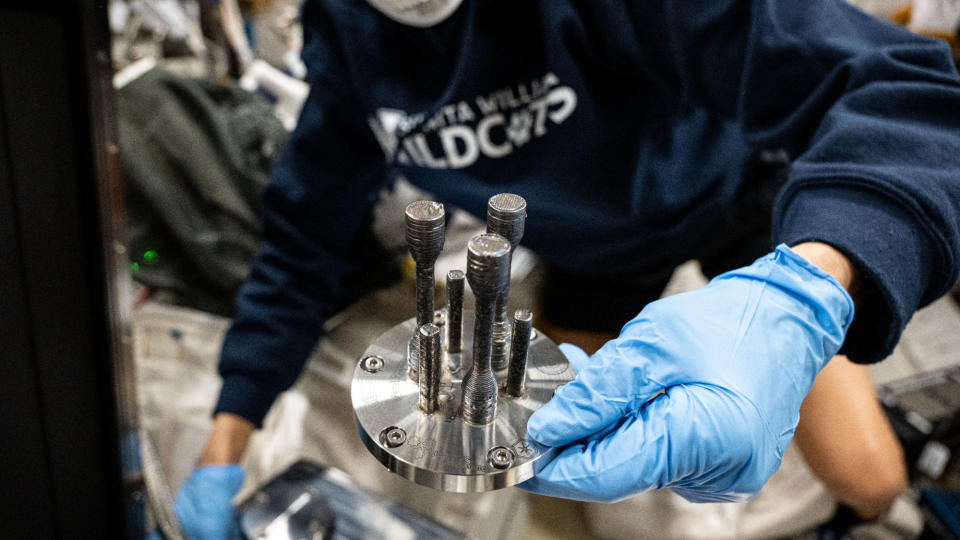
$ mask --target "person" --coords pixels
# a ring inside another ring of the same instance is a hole
[[[604,305],[623,330],[591,356],[564,345],[579,374],[529,419],[528,437],[561,450],[525,488],[535,492],[582,500],[611,501],[651,488],[670,488],[691,501],[741,501],[753,496],[776,469],[798,421],[801,405],[820,371],[838,352],[858,363],[876,362],[890,353],[912,312],[946,292],[957,278],[960,247],[960,82],[945,46],[872,18],[839,0],[738,0],[671,2],[617,2],[469,0],[319,0],[305,3],[302,13],[310,95],[263,195],[263,240],[220,354],[223,385],[200,466],[180,489],[175,506],[188,536],[222,535],[229,525],[229,504],[244,474],[235,463],[275,397],[296,379],[327,318],[349,301],[358,279],[377,251],[367,227],[378,191],[399,174],[445,203],[482,217],[490,195],[511,191],[527,198],[529,218],[523,242],[541,257],[559,286],[545,290],[545,313],[562,329],[565,303],[576,307],[581,288],[597,283],[618,283]],[[630,305],[656,278],[687,259],[726,260],[707,286],[647,304]],[[750,158],[783,149],[791,159],[782,183],[749,180]],[[738,259],[759,247],[763,256],[752,263]]]

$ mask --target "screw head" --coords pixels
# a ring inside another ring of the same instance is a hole
[[[394,448],[401,446],[406,442],[407,438],[406,432],[401,428],[393,426],[384,429],[381,433],[381,440],[387,447]]]
[[[533,341],[539,337],[539,335],[536,329],[531,329],[530,337],[530,341]]]
[[[440,310],[435,310],[433,324],[437,326],[443,326],[446,321],[446,311],[442,309]]]
[[[384,362],[382,358],[378,356],[372,355],[374,356],[368,356],[362,359],[360,365],[363,370],[369,373],[375,373],[381,370],[384,366]]]
[[[509,468],[513,463],[515,459],[515,453],[510,449],[502,446],[498,446],[489,450],[488,455],[488,461],[494,468],[503,470]]]

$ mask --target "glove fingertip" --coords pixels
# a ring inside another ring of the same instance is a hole
[[[581,416],[570,409],[560,396],[555,396],[552,400],[533,413],[528,421],[527,428],[527,436],[539,443],[548,446],[562,446],[589,435],[594,431],[577,419]]]
[[[585,370],[577,379],[559,388],[552,399],[532,414],[528,422],[528,433],[535,441],[551,446],[562,446],[583,438],[587,438],[604,429],[623,415],[623,401],[607,399],[593,389],[590,384],[583,382],[590,370]]]
[[[549,402],[543,406],[532,414],[528,421],[527,428],[527,436],[537,442],[549,446],[557,446],[559,443],[552,425],[553,409]]]
[[[577,374],[589,363],[589,355],[578,346],[568,343],[561,343],[558,347],[565,356]]]

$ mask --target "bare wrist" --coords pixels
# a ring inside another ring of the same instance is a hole
[[[805,242],[790,247],[794,252],[832,276],[844,287],[851,297],[856,300],[859,294],[862,279],[859,269],[841,252],[828,244],[817,242]]]
[[[251,436],[255,428],[253,424],[244,418],[228,413],[218,413],[214,418],[211,432],[199,461],[199,466],[222,465],[237,463],[241,460]]]

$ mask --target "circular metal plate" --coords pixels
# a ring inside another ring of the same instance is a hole
[[[501,388],[495,420],[491,424],[479,426],[466,423],[460,414],[462,380],[472,363],[473,313],[464,312],[463,353],[451,355],[444,352],[444,371],[442,375],[439,411],[427,415],[418,407],[419,387],[407,375],[406,349],[417,323],[412,318],[386,332],[368,348],[356,367],[351,390],[360,436],[370,452],[390,470],[419,484],[450,492],[481,492],[507,487],[530,479],[547,460],[552,450],[526,438],[526,424],[531,414],[550,399],[557,388],[574,379],[573,369],[555,344],[541,333],[535,331],[530,343],[524,396],[517,398],[506,397],[502,390],[505,371],[496,375]]]

